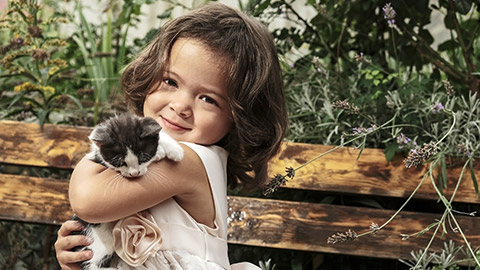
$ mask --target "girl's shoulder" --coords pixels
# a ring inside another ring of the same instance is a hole
[[[208,145],[208,146],[187,142],[180,142],[195,152],[200,158],[204,164],[205,167],[209,165],[213,162],[219,162],[224,163],[225,167],[228,159],[228,152],[223,148],[219,146],[215,145]]]

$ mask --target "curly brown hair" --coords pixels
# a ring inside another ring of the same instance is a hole
[[[224,65],[228,83],[228,100],[232,111],[233,119],[232,129],[218,144],[230,153],[227,167],[229,187],[234,187],[240,184],[249,189],[263,186],[267,179],[268,169],[268,161],[278,153],[284,136],[287,124],[287,116],[281,71],[276,50],[271,33],[262,23],[234,9],[219,3],[210,3],[186,15],[176,18],[165,25],[154,39],[125,70],[122,76],[122,82],[127,101],[137,114],[142,115],[144,101],[147,94],[160,80],[169,61],[171,48],[177,39],[186,38],[200,42],[213,54],[228,60]]]

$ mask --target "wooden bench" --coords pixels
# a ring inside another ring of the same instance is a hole
[[[390,198],[399,205],[411,194],[425,173],[425,169],[403,169],[401,157],[388,164],[381,149],[365,149],[357,161],[358,150],[346,147],[335,151],[296,172],[294,179],[288,182],[283,190],[266,198],[262,196],[255,197],[229,196],[229,243],[254,246],[393,259],[410,259],[411,250],[425,249],[434,230],[429,231],[420,237],[411,237],[407,240],[402,240],[401,234],[410,234],[420,231],[441,217],[441,213],[428,213],[415,210],[402,212],[382,230],[373,235],[368,235],[347,243],[327,244],[327,239],[334,234],[351,230],[360,233],[367,231],[372,222],[381,225],[390,218],[396,209],[383,209],[359,205],[324,204],[328,199],[343,198],[350,196],[366,200]],[[0,121],[0,163],[7,165],[34,166],[40,168],[66,169],[68,173],[89,149],[88,136],[92,128],[54,125],[45,125],[41,131],[38,125],[11,121]],[[0,177],[0,220],[5,220],[58,225],[70,218],[72,214],[67,198],[68,176],[61,179],[45,178],[32,175],[18,175],[2,173]],[[285,172],[285,167],[297,167],[319,154],[333,148],[328,146],[286,142],[278,158],[272,162],[272,175]],[[464,215],[456,215],[457,220],[472,246],[480,247],[480,218]],[[477,207],[480,202],[468,173],[466,173],[454,201],[463,205],[468,204]],[[430,180],[426,180],[414,197],[415,205],[421,205],[438,199]],[[441,238],[439,233],[429,250],[435,251],[443,248],[443,242],[451,239],[460,245],[464,245],[462,238],[447,226],[448,233]],[[449,170],[449,186],[443,191],[449,198],[459,174],[459,170]],[[294,194],[304,192],[310,201],[296,201],[279,198],[281,194]],[[475,167],[476,178],[480,180],[479,168]]]

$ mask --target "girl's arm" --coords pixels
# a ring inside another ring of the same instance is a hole
[[[119,219],[151,207],[169,198],[179,195],[195,194],[196,190],[202,190],[202,186],[208,179],[202,162],[194,151],[182,144],[184,151],[184,157],[179,163],[166,159],[150,164],[147,173],[141,177],[131,179],[125,178],[115,171],[107,168],[84,157],[76,166],[70,180],[69,193],[70,203],[74,212],[82,219],[88,222],[95,223],[107,222]]]

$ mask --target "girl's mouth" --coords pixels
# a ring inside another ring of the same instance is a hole
[[[176,131],[187,131],[191,129],[189,129],[184,127],[163,117],[161,117],[161,118],[163,122],[164,126],[165,127],[171,130]]]

